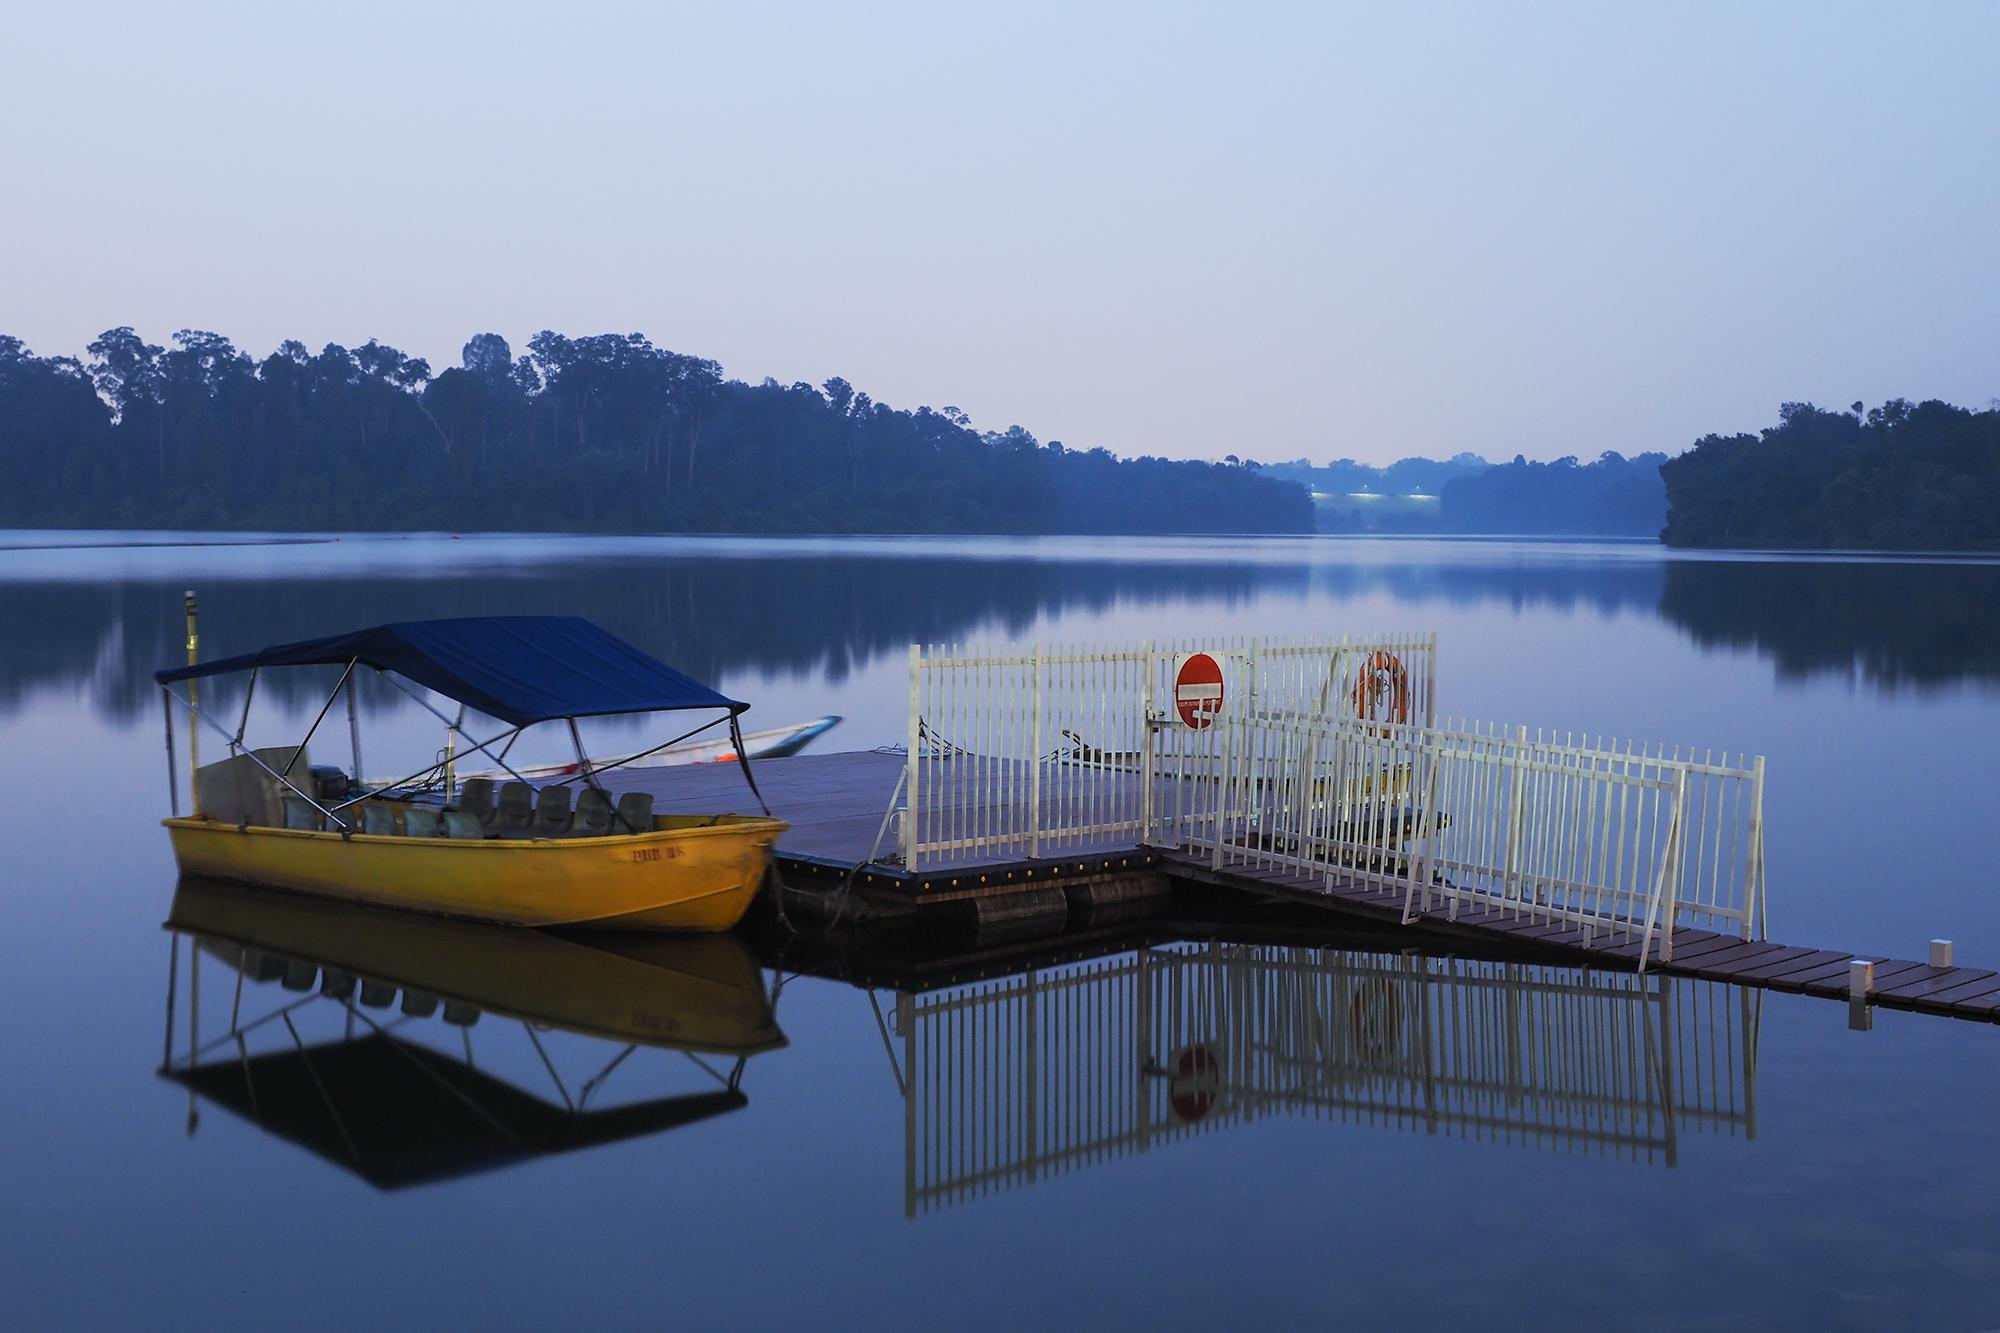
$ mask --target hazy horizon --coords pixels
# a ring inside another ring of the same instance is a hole
[[[213,329],[260,358],[283,340],[392,343],[444,370],[471,334],[638,332],[750,381],[843,378],[893,406],[958,405],[978,424],[1130,455],[1328,459],[1679,452],[1700,435],[1772,425],[1780,402],[1939,398],[1981,407],[2000,394],[1999,93],[1987,67],[2000,40],[2000,7],[1960,3],[1887,11],[1852,5],[1627,9],[1435,7],[1393,14],[1316,7],[1230,11],[1021,7],[975,16],[888,5],[860,11],[597,8],[542,24],[546,11],[511,4],[454,13],[361,6],[306,15],[248,7],[19,10],[0,69],[15,126],[0,153],[13,192],[0,327],[44,355],[79,354],[102,329],[128,323],[156,343],[183,327]]]

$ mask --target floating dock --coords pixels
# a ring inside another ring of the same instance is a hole
[[[1630,933],[1596,924],[1542,921],[1513,904],[1434,903],[1406,921],[1406,889],[1340,874],[1241,864],[1214,865],[1214,856],[1109,837],[1066,847],[1062,855],[970,858],[911,869],[895,863],[894,828],[884,830],[908,756],[894,751],[862,751],[766,760],[755,767],[759,785],[774,812],[793,825],[778,843],[776,860],[791,905],[812,904],[853,921],[1004,919],[1015,909],[1047,921],[1050,934],[1094,904],[1167,893],[1178,885],[1324,909],[1371,923],[1577,965],[1636,971],[1642,946]],[[1668,937],[1660,930],[1644,953],[1647,970],[1830,998],[1851,998],[1851,965],[1858,959],[1874,963],[1869,1003],[1977,1020],[2000,1021],[2000,971],[1787,944],[1681,925]],[[733,764],[609,772],[604,780],[616,790],[649,790],[663,814],[742,808],[751,798]],[[969,825],[978,815],[970,809],[959,812]]]

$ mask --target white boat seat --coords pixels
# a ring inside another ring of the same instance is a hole
[[[567,786],[554,785],[542,789],[536,803],[533,832],[536,837],[560,837],[568,833],[572,822],[570,806],[570,790]]]
[[[295,796],[286,796],[282,799],[286,829],[317,831],[325,828],[324,816],[308,800]]]
[[[464,781],[459,790],[458,809],[483,822],[487,822],[494,818],[496,782],[489,778],[471,778]]]
[[[515,838],[527,836],[534,820],[534,789],[524,782],[509,782],[500,787],[498,801],[491,824],[492,832],[501,837]]]
[[[469,811],[455,810],[443,812],[444,833],[447,838],[458,840],[480,840],[486,836],[486,827],[475,814]]]
[[[402,810],[403,831],[405,836],[437,838],[443,835],[439,812],[431,809],[413,807]]]
[[[397,832],[396,810],[392,806],[370,802],[359,806],[361,817],[361,833],[374,836],[394,836]]]
[[[621,794],[617,804],[614,832],[621,834],[641,833],[654,831],[654,796],[650,793],[634,791]]]
[[[579,793],[570,833],[574,837],[602,836],[611,832],[614,825],[614,812],[610,797],[600,789],[590,788]]]

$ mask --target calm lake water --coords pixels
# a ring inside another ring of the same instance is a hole
[[[771,962],[740,945],[499,958],[479,939],[338,931],[195,887],[176,909],[158,700],[148,673],[181,655],[180,590],[201,592],[205,656],[392,619],[506,612],[582,613],[755,706],[750,726],[845,714],[821,748],[868,748],[900,739],[907,643],[1439,630],[1441,712],[1768,755],[1770,932],[1783,941],[1918,958],[1933,935],[1955,939],[1959,962],[2000,966],[2000,564],[1916,559],[1669,556],[1651,545],[1484,541],[1021,541],[474,538],[209,545],[183,535],[0,533],[0,734],[17,789],[0,814],[11,914],[0,993],[9,1017],[0,1117],[7,1192],[0,1278],[10,1327],[387,1327],[1247,1325],[1974,1328],[2000,1323],[2000,1029],[1884,1011],[1857,1033],[1843,1004],[1702,984],[1409,954],[1370,938],[1173,941],[908,993],[799,975],[764,1009]],[[426,761],[441,729],[398,695],[369,698],[369,769]],[[701,1056],[619,1039],[621,991],[594,1036],[552,1014],[626,984]],[[294,738],[320,704],[314,680],[261,683],[251,734]],[[403,990],[350,1005],[317,995],[384,949],[404,953]],[[195,1004],[202,1076],[160,1073],[171,993],[177,1063]],[[161,928],[171,910],[234,942],[193,950]],[[536,1026],[514,1020],[528,983],[544,987]],[[600,744],[645,743],[649,733],[602,723]],[[418,1015],[428,990],[472,1002]]]

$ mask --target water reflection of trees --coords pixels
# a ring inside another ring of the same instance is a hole
[[[1211,944],[1181,945],[896,999],[893,1025],[904,1104],[906,1211],[912,1215],[1107,1160],[1272,1117],[1290,1117],[1544,1149],[1577,1150],[1672,1167],[1687,1135],[1753,1136],[1760,995],[1720,983],[1515,963],[1326,949]]]
[[[739,555],[618,554],[482,561],[471,544],[451,559],[365,566],[314,557],[290,578],[263,571],[297,560],[248,549],[229,576],[203,575],[203,653],[218,655],[394,619],[480,614],[562,613],[589,616],[697,676],[716,679],[741,670],[820,676],[832,682],[912,641],[1023,637],[1041,617],[1181,601],[1230,604],[1272,594],[1340,602],[1387,596],[1419,616],[1424,605],[1656,613],[1704,648],[1748,649],[1773,658],[1782,681],[1833,671],[1883,690],[2000,679],[2000,565],[1756,560],[1666,560],[1544,548],[1503,559],[1483,544],[1440,555],[1434,546],[1403,560],[1347,560],[1334,545],[1300,559],[1243,558],[1058,558],[935,551],[878,555],[832,550],[797,553],[766,547]],[[0,710],[13,710],[35,688],[78,688],[114,717],[154,707],[149,672],[181,655],[181,573],[161,577],[0,581],[0,619],[10,630],[0,661]],[[279,673],[259,688],[295,705],[317,700],[325,682],[307,673]],[[398,707],[402,697],[382,686],[374,694],[381,707]]]
[[[1748,648],[1773,659],[1780,681],[1797,681],[1818,674],[1842,675],[1883,691],[2000,680],[2000,563],[1734,561],[1669,561],[1659,613],[1704,648]]]
[[[250,578],[204,583],[202,654],[217,656],[390,620],[486,614],[574,614],[592,619],[699,678],[714,680],[738,670],[819,675],[836,682],[870,660],[915,642],[981,634],[1004,638],[1025,632],[1041,616],[1174,599],[1233,600],[1269,590],[1302,590],[1308,573],[1303,566],[1149,564],[818,556],[745,559],[566,560],[481,572],[413,570],[409,576],[331,574],[299,579]],[[156,706],[149,673],[183,654],[181,582],[0,582],[0,618],[34,632],[14,638],[0,658],[0,708],[13,709],[35,688],[83,686],[101,708],[123,718]],[[258,690],[295,704],[318,699],[327,683],[306,672],[274,673]],[[384,687],[374,698],[391,707],[399,696]]]

